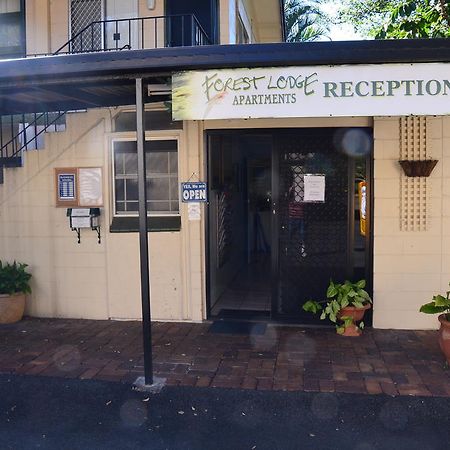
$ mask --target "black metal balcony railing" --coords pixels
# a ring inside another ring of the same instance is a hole
[[[88,25],[51,55],[112,51],[184,46],[197,46],[213,44],[193,13],[184,15],[176,15],[96,21]],[[43,133],[50,130],[58,131],[65,123],[65,111],[20,115],[0,116],[0,185],[3,181],[3,167],[16,167],[21,165],[22,154],[23,150],[37,149]],[[42,55],[27,55],[31,56],[44,56]]]
[[[124,50],[147,49],[180,46],[194,46],[207,45],[212,43],[194,14],[162,16],[122,19],[116,19],[93,22],[83,29],[57,50],[54,54],[67,54]]]

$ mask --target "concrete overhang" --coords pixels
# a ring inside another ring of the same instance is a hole
[[[355,64],[367,64],[434,62],[450,62],[450,39],[424,39],[419,40],[362,41],[262,44],[191,47],[66,55],[4,61],[0,61],[0,115],[52,111],[135,104],[135,78],[142,77],[150,79],[154,82],[164,82],[174,71],[248,67],[265,67]]]

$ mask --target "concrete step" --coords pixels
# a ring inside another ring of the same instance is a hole
[[[22,167],[22,158],[20,157],[0,157],[0,167],[11,168],[18,167]]]

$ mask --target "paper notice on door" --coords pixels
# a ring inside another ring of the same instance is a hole
[[[188,203],[188,217],[189,221],[200,221],[201,219],[201,204],[197,202],[193,203]]]
[[[317,174],[304,174],[304,202],[325,202],[325,175]]]

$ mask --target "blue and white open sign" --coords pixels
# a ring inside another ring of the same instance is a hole
[[[181,183],[181,196],[183,202],[207,202],[207,182],[187,182],[185,183]]]

